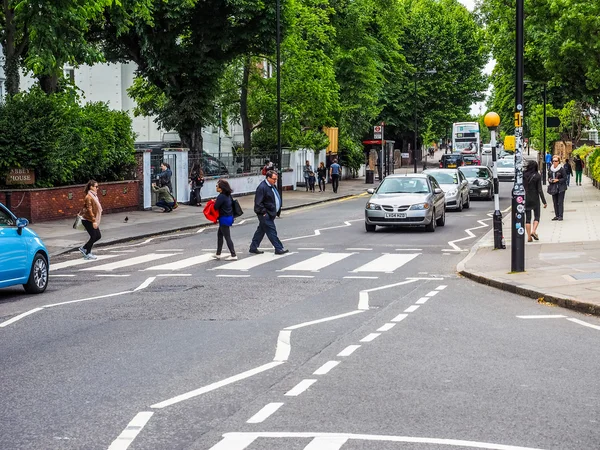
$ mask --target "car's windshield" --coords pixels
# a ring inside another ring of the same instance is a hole
[[[459,155],[444,155],[443,158],[447,163],[455,163],[463,156]]]
[[[458,184],[458,175],[454,172],[430,171],[432,172],[427,172],[434,177],[439,184]]]
[[[510,168],[514,168],[514,161],[507,159],[497,160],[498,167]]]
[[[489,173],[487,169],[483,168],[462,168],[460,169],[467,178],[479,178],[488,179],[489,177]]]
[[[420,193],[429,193],[430,191],[429,186],[426,180],[422,178],[385,178],[377,190],[378,194]]]

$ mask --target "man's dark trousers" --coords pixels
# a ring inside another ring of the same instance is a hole
[[[255,251],[259,246],[266,233],[269,240],[277,252],[283,250],[283,245],[277,236],[277,232],[274,220],[269,214],[264,215],[257,215],[259,224],[251,242],[250,249]]]
[[[331,179],[332,177],[332,184],[333,192],[336,193],[337,193],[338,188],[339,184],[339,174],[332,174]]]

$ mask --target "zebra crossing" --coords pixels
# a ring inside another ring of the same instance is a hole
[[[116,276],[123,273],[129,274],[137,272],[176,274],[182,271],[205,271],[205,275],[224,276],[218,274],[229,274],[240,273],[250,275],[258,269],[266,269],[279,278],[313,278],[316,274],[339,273],[350,279],[364,278],[373,279],[373,275],[393,273],[419,256],[422,253],[382,253],[370,251],[338,252],[318,249],[312,250],[298,250],[281,255],[277,255],[268,251],[260,255],[239,254],[239,260],[228,262],[214,259],[211,253],[202,251],[192,255],[184,255],[183,251],[172,250],[166,251],[155,250],[144,254],[120,253],[99,254],[97,260],[73,259],[51,264],[50,268],[51,276],[75,276],[72,274],[94,274],[98,276]],[[264,270],[259,273],[264,276]]]

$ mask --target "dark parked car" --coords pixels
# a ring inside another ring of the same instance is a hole
[[[469,194],[471,198],[483,198],[488,200],[492,200],[494,195],[493,176],[492,171],[486,166],[465,166],[458,169],[466,176],[469,186]]]
[[[444,155],[441,157],[440,162],[439,168],[457,168],[461,166],[465,165],[464,159],[464,155],[456,153]]]

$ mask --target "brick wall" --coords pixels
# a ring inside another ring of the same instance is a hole
[[[33,223],[46,221],[68,217],[74,217],[81,209],[85,195],[84,191],[85,185],[75,185],[63,187],[44,189],[12,190],[11,203],[12,212],[19,217],[24,217]],[[130,181],[99,183],[98,195],[105,213],[140,209],[140,181]],[[0,193],[0,202],[6,204],[6,189]]]

